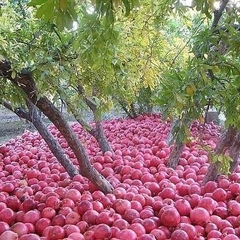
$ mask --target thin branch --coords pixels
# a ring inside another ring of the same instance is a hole
[[[222,16],[224,9],[225,11],[226,6],[229,1],[230,0],[223,0],[221,4],[219,9],[214,11],[214,18],[212,24],[211,29],[215,29],[218,25],[219,21]],[[214,73],[212,69],[209,69],[207,70],[211,80],[214,80],[216,78]]]
[[[214,10],[214,17],[213,22],[211,27],[212,29],[216,28],[218,24],[220,19],[222,16],[223,12],[225,9],[229,0],[222,0],[222,2],[219,9],[218,10]]]

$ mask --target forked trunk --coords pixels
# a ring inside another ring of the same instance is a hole
[[[129,118],[133,119],[137,117],[138,115],[136,111],[133,103],[129,104],[131,105],[129,107],[128,104],[125,100],[119,99],[115,97],[116,100],[119,104],[122,109],[127,115]]]
[[[74,153],[78,161],[80,170],[80,174],[84,176],[94,183],[99,189],[105,193],[109,193],[113,191],[113,189],[111,185],[100,173],[96,171],[91,164],[87,154],[83,146],[79,140],[77,136],[73,130],[69,125],[60,112],[46,97],[41,97],[36,104],[39,109],[44,113],[57,128],[66,140],[69,146]]]
[[[103,154],[104,153],[107,151],[111,151],[112,153],[112,149],[109,143],[105,134],[102,126],[102,122],[99,120],[97,120],[95,106],[94,107],[90,107],[94,115],[95,127],[96,128],[94,128],[83,119],[80,113],[77,112],[70,102],[66,99],[66,103],[70,111],[73,115],[74,117],[83,128],[86,131],[92,135],[96,140]]]

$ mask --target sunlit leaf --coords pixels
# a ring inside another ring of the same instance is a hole
[[[12,71],[11,76],[14,80],[15,79],[17,74],[16,71]]]

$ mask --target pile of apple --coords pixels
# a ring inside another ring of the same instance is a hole
[[[172,146],[166,144],[171,125],[170,121],[163,121],[160,115],[143,115],[135,119],[118,119],[108,120],[103,123],[105,131],[113,149],[113,153],[109,152],[102,154],[95,140],[76,123],[72,126],[86,148],[93,165],[115,187],[112,194],[104,194],[85,178],[79,175],[71,179],[49,150],[47,146],[37,132],[26,131],[23,135],[11,140],[0,148],[0,240],[11,240],[15,239],[24,240],[83,240],[117,239],[124,240],[192,240],[215,239],[234,240],[240,239],[240,168],[234,173],[229,176],[220,176],[216,182],[208,182],[205,186],[201,185],[202,180],[208,169],[209,165],[208,153],[200,144],[204,144],[213,149],[216,145],[220,135],[219,128],[213,124],[203,125],[195,121],[191,126],[192,140],[184,149],[181,155],[180,162],[175,170],[166,167]],[[48,128],[58,140],[71,160],[77,165],[74,155],[61,135],[53,125]]]

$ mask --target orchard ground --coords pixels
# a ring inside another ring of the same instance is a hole
[[[10,139],[22,134],[25,130],[30,128],[31,127],[30,124],[23,120],[19,119],[19,117],[17,117],[17,115],[6,109],[2,108],[0,108],[0,145],[5,143]]]
[[[15,114],[9,110],[5,108],[0,108],[0,145],[4,144],[9,140],[18,136],[19,136],[24,133],[25,130],[35,131],[34,127],[29,123],[24,120],[21,119]],[[124,116],[124,113],[120,111],[114,111],[104,115],[103,119],[107,119],[115,117],[119,117]],[[66,110],[64,110],[65,115],[69,121],[69,122],[73,122],[75,121],[72,117],[67,114]],[[91,121],[92,119],[91,114],[86,112],[84,115],[86,119]],[[45,124],[49,125],[51,123],[46,119],[48,118],[43,118]]]

